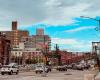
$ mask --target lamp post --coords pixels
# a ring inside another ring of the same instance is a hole
[[[97,55],[100,54],[100,52],[98,54],[98,49],[99,51],[100,49],[99,49],[97,44],[95,44],[95,59],[96,59],[99,71],[100,71],[100,57],[99,59],[100,55]],[[98,20],[94,18],[82,16],[79,17],[84,18],[95,20],[94,21],[98,22],[98,26],[94,29],[97,31],[100,31],[100,19]],[[98,56],[99,56],[99,57],[98,58]]]
[[[97,22],[98,22],[98,27],[95,28],[96,31],[100,31],[100,19],[98,20],[94,18],[82,16],[79,17],[84,18],[85,18],[93,20]]]

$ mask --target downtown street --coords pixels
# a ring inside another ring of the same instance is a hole
[[[60,72],[55,70],[54,68],[52,71],[46,74],[48,76],[44,77],[43,78],[42,74],[37,74],[33,71],[22,71],[18,73],[20,74],[16,75],[15,74],[13,75],[5,75],[7,74],[3,75],[0,75],[0,80],[84,80],[84,75],[93,74],[95,74],[95,71],[91,70],[83,70],[85,71],[77,70],[72,70],[68,69],[68,71],[64,71]]]

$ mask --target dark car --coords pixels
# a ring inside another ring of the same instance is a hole
[[[72,69],[72,65],[68,65],[67,68],[68,69]]]
[[[58,66],[57,69],[59,71],[67,71],[67,67],[65,66]]]
[[[87,63],[85,66],[84,64],[84,69],[89,69],[90,67],[89,63],[88,65]]]
[[[50,66],[46,66],[47,70],[47,72],[51,72],[51,67]]]

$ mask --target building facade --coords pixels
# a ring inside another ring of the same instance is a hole
[[[18,23],[17,25],[17,21],[13,21],[12,24],[12,30],[10,31],[0,31],[1,33],[1,35],[7,35],[5,36],[5,40],[4,41],[6,42],[7,40],[11,40],[10,41],[9,43],[12,45],[10,45],[11,49],[11,53],[9,53],[11,54],[7,53],[8,52],[4,50],[2,48],[3,48],[4,45],[3,44],[3,42],[1,42],[1,45],[3,45],[1,48],[1,52],[0,57],[1,57],[0,59],[2,60],[0,60],[2,64],[6,64],[6,62],[8,59],[9,57],[9,62],[17,62],[19,64],[23,64],[23,61],[25,64],[26,59],[25,61],[24,57],[30,56],[30,55],[34,57],[35,57],[39,56],[40,58],[38,59],[41,59],[40,55],[43,55],[43,53],[46,53],[50,51],[51,47],[51,38],[47,35],[44,34],[44,30],[39,28],[40,29],[36,29],[36,35],[30,36],[29,37],[29,32],[26,30],[18,30],[17,27]],[[6,48],[6,45],[7,47],[6,43],[4,43]],[[8,55],[6,57],[5,53],[6,54]],[[4,51],[3,53],[2,51],[3,50]],[[3,37],[1,38],[4,39]],[[3,40],[0,40],[2,41],[3,41]],[[9,49],[8,47],[7,49]],[[34,56],[33,54],[34,52]],[[25,56],[26,55],[28,56]]]
[[[47,52],[50,51],[51,47],[51,39],[48,35],[44,35],[44,30],[40,29],[37,29],[36,34],[36,35],[31,36],[27,37],[23,37],[21,38],[21,42],[24,43],[25,47],[26,48],[30,48],[38,50],[47,51]],[[39,31],[40,31],[40,32],[39,33]]]
[[[94,60],[94,64],[100,65],[100,42],[92,42],[92,53],[94,57],[93,62]],[[99,65],[99,67],[100,67],[100,66]]]
[[[32,36],[34,40],[35,37],[35,45],[37,49],[45,51],[45,50],[50,51],[51,47],[51,40],[49,36],[47,35],[36,35]]]
[[[37,49],[45,51],[47,50],[47,52],[51,50],[51,38],[47,35],[44,34],[44,30],[42,29],[36,29],[36,35],[33,35],[32,37],[35,41],[35,45]]]
[[[100,42],[92,42],[92,51],[93,53],[97,51],[99,51],[100,54]],[[95,49],[98,48],[98,50]]]
[[[38,29],[36,29],[36,35],[44,35],[44,29],[40,28]]]
[[[31,50],[24,50],[17,48],[11,50],[10,62],[15,62],[19,64],[19,65],[24,64],[31,64],[36,63],[43,62],[43,53],[41,51]],[[36,61],[38,62],[35,62]]]
[[[0,32],[0,63],[4,65],[4,64],[8,64],[9,62],[10,50],[10,40],[6,39],[6,36],[1,34]]]
[[[11,40],[11,47],[17,47],[18,46],[21,39],[21,37],[28,37],[29,36],[29,32],[25,30],[18,30],[17,27],[17,21],[13,21],[12,24],[12,30],[10,31],[0,31],[2,34],[5,34],[7,39]]]

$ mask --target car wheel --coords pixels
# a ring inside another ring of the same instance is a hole
[[[12,75],[13,71],[12,71],[8,73],[10,74],[8,75]]]
[[[1,72],[1,75],[4,75],[4,72]]]
[[[19,72],[18,70],[16,73],[16,76]]]
[[[50,71],[51,73],[51,68]]]
[[[48,73],[50,71],[48,70],[45,72]]]
[[[37,74],[39,72],[36,71],[35,73]]]
[[[40,70],[40,75],[42,73]]]

